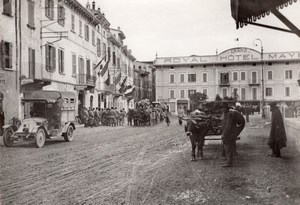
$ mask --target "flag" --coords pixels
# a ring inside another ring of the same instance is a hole
[[[103,68],[100,73],[101,77],[102,75],[102,78],[108,69],[108,62],[106,62],[105,66]]]

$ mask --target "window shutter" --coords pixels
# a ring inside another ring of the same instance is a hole
[[[45,47],[45,51],[46,57],[45,55],[46,59],[46,70],[50,71],[49,70],[49,66],[50,66],[49,62],[50,64],[49,57],[49,47],[47,44]]]
[[[28,1],[28,23],[29,25],[34,27],[34,7],[35,3],[33,1],[29,0]]]
[[[9,47],[8,45],[9,49],[9,50],[8,53],[9,51],[8,56],[8,68],[12,68],[12,43],[8,43]]]
[[[62,73],[64,73],[64,52],[65,51],[61,50],[61,61]]]
[[[52,71],[55,71],[56,67],[56,51],[55,47],[51,46],[52,50],[51,48],[52,54]]]
[[[1,57],[0,61],[1,59],[1,66],[3,69],[5,64],[4,61],[5,58],[4,57],[5,52],[4,51],[4,41],[2,40],[0,45],[1,51],[0,50],[1,54],[0,57]]]

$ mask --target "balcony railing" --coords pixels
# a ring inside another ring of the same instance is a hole
[[[80,85],[84,85],[92,87],[95,87],[96,77],[96,76],[85,74],[77,74],[77,84]]]
[[[248,82],[249,86],[259,86],[260,85],[260,81],[257,79],[249,79]]]
[[[229,80],[219,80],[219,86],[230,86]]]

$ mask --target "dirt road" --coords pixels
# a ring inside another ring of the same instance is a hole
[[[78,128],[75,132],[75,140],[70,143],[64,142],[62,137],[47,142],[42,149],[34,148],[33,144],[21,142],[16,143],[12,148],[6,148],[0,141],[0,158],[1,162],[0,175],[0,204],[128,204],[132,205],[141,204],[279,204],[300,204],[300,156],[290,144],[282,152],[283,158],[271,158],[266,155],[271,151],[266,146],[269,128],[260,126],[260,121],[255,118],[251,118],[252,125],[248,125],[242,134],[242,140],[238,142],[239,155],[235,160],[233,168],[221,168],[222,161],[219,157],[213,167],[213,162],[219,146],[219,141],[207,141],[204,150],[205,159],[190,163],[190,144],[188,139],[184,134],[183,129],[174,119],[168,128],[165,123],[150,127],[120,127]]]

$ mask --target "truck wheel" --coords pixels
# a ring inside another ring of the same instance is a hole
[[[14,132],[11,128],[7,128],[9,129],[6,129],[3,135],[3,141],[6,147],[12,147],[13,143],[14,139],[13,141],[12,134],[13,136]]]
[[[74,137],[73,136],[73,130],[74,130],[73,126],[69,125],[67,129],[67,131],[68,132],[64,133],[64,137],[65,141],[69,142],[73,141]]]
[[[43,129],[39,129],[36,134],[35,137],[35,141],[36,145],[38,148],[42,148],[44,146],[46,139],[46,135],[44,130]]]

